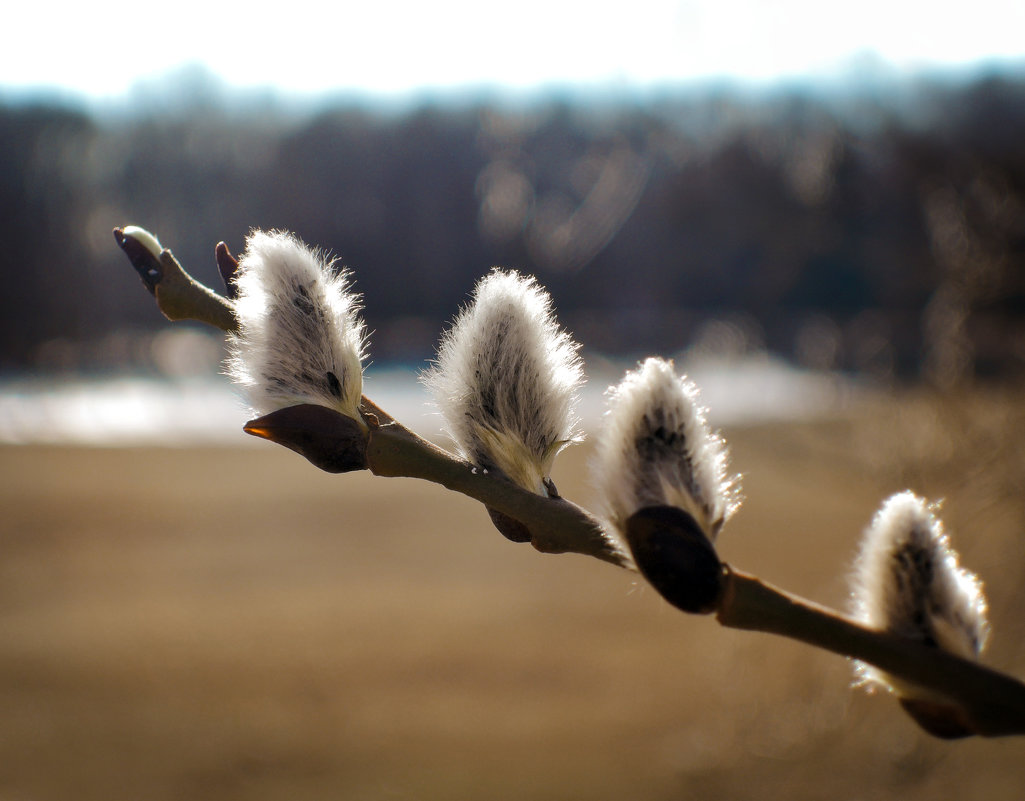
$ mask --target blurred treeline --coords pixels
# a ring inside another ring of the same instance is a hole
[[[429,358],[438,333],[482,273],[495,263],[533,273],[554,293],[561,318],[591,352],[630,357],[656,351],[670,356],[694,345],[735,351],[764,348],[813,367],[928,379],[947,385],[979,375],[1011,376],[1025,367],[1025,79],[993,76],[958,82],[937,80],[836,90],[700,91],[635,98],[562,96],[506,103],[467,99],[388,108],[342,101],[301,108],[272,97],[244,100],[211,86],[163,105],[159,92],[131,112],[22,101],[0,105],[0,368],[111,367],[145,359],[134,345],[165,324],[111,238],[113,226],[136,223],[154,231],[196,277],[217,286],[212,249],[222,239],[237,253],[251,227],[284,227],[329,250],[356,271],[377,363]]]

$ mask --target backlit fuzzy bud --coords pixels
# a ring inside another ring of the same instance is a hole
[[[739,505],[739,476],[727,477],[728,456],[724,440],[709,430],[696,386],[685,377],[677,377],[671,361],[649,357],[607,392],[608,407],[592,468],[605,516],[620,533],[626,532],[626,522],[637,510],[654,506],[672,506],[683,510],[692,516],[709,540],[713,541],[724,523]]]
[[[868,627],[913,639],[968,659],[977,658],[988,636],[987,607],[981,583],[975,575],[961,567],[934,507],[908,490],[886,499],[865,533],[855,569],[853,598],[855,617]],[[904,698],[929,700],[929,692],[859,662],[857,668],[860,684],[884,686]]]
[[[531,277],[496,269],[477,283],[470,304],[461,311],[450,329],[442,337],[435,364],[423,377],[445,420],[447,430],[466,460],[481,469],[498,470],[518,485],[536,494],[549,495],[551,466],[558,452],[577,437],[576,393],[583,380],[582,365],[577,353],[579,347],[555,320],[550,295]]]
[[[358,316],[358,296],[351,292],[348,272],[334,269],[334,263],[287,232],[257,230],[250,234],[235,277],[238,293],[235,305],[239,331],[231,337],[227,372],[233,380],[246,389],[252,406],[261,414],[300,404],[315,404],[336,410],[364,425],[358,410],[362,392],[362,359],[365,342],[364,324]]]

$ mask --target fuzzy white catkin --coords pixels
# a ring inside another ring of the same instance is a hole
[[[975,659],[983,648],[988,635],[987,606],[981,582],[976,575],[962,567],[934,507],[910,491],[904,491],[887,498],[864,535],[853,578],[853,610],[855,618],[869,627],[921,641],[964,658]],[[859,683],[888,688],[905,697],[929,697],[927,693],[863,663],[856,663]]]
[[[447,431],[465,459],[481,469],[497,469],[516,484],[538,494],[548,495],[546,485],[555,456],[566,444],[578,438],[576,413],[577,391],[584,378],[577,345],[556,321],[550,295],[531,277],[495,268],[476,284],[470,304],[462,309],[440,343],[435,363],[422,377],[443,417]]]
[[[711,541],[739,505],[739,476],[727,476],[728,455],[724,440],[708,428],[697,387],[684,376],[677,376],[672,361],[649,357],[607,392],[608,407],[592,464],[592,473],[604,515],[617,530],[622,531],[627,518],[642,508],[658,505],[676,506],[690,513]]]
[[[238,293],[235,305],[240,330],[229,339],[229,356],[226,366],[230,378],[245,389],[253,409],[260,414],[307,402],[332,408],[362,423],[358,410],[362,392],[362,360],[365,343],[365,326],[358,316],[359,298],[351,291],[349,274],[288,232],[255,230],[249,235],[236,278]]]

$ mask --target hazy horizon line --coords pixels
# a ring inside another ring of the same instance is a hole
[[[873,54],[865,54],[834,70],[759,79],[728,74],[642,81],[624,79],[554,80],[527,86],[516,86],[487,81],[448,85],[410,87],[399,90],[379,90],[345,87],[304,92],[270,84],[248,86],[231,83],[203,63],[187,63],[138,80],[120,93],[94,93],[55,84],[13,85],[0,81],[0,104],[7,106],[47,106],[77,108],[94,114],[152,112],[158,104],[170,112],[220,103],[232,112],[271,106],[283,111],[311,111],[342,106],[399,114],[425,107],[459,108],[486,105],[520,108],[563,102],[584,102],[609,106],[651,103],[727,95],[749,100],[764,100],[791,95],[832,96],[901,92],[920,87],[968,85],[994,79],[1025,80],[1025,56],[985,58],[962,64],[934,64],[906,67],[892,64]]]

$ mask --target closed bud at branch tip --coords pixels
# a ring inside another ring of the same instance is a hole
[[[577,353],[579,346],[560,328],[554,316],[550,295],[531,278],[497,268],[477,283],[470,304],[462,309],[450,329],[442,337],[435,365],[422,376],[446,422],[446,429],[467,461],[479,468],[498,471],[523,488],[541,495],[553,495],[550,473],[556,454],[577,437],[576,393],[583,380],[582,365]]]
[[[113,229],[115,241],[125,254],[150,293],[155,294],[156,287],[163,278],[164,269],[160,259],[163,249],[156,237],[148,231],[138,226],[126,226]]]
[[[935,507],[908,490],[892,496],[884,502],[864,535],[853,578],[854,616],[868,627],[916,640],[966,659],[977,659],[988,637],[987,606],[981,582],[976,575],[960,566],[958,554],[951,546]],[[858,683],[871,687],[881,686],[897,694],[908,711],[921,723],[930,728],[914,710],[933,709],[933,703],[944,700],[929,691],[863,663],[857,663]]]
[[[145,229],[134,225],[130,225],[121,229],[121,235],[126,238],[130,238],[135,240],[141,244],[155,259],[159,259],[160,255],[163,250],[162,246],[155,235]]]
[[[647,507],[668,506],[681,509],[690,515],[710,542],[739,505],[739,476],[727,477],[728,456],[724,441],[708,428],[695,385],[687,379],[676,375],[672,361],[649,357],[607,393],[608,406],[592,466],[592,473],[604,515],[621,535],[626,531],[627,520],[638,511]]]
[[[246,390],[253,409],[263,415],[290,406],[309,404],[324,406],[358,422],[365,429],[359,408],[362,391],[362,362],[365,344],[365,327],[358,315],[359,297],[350,290],[349,272],[336,270],[334,263],[287,232],[258,230],[250,233],[234,279],[238,292],[235,306],[239,332],[231,337],[227,372],[232,379]]]

